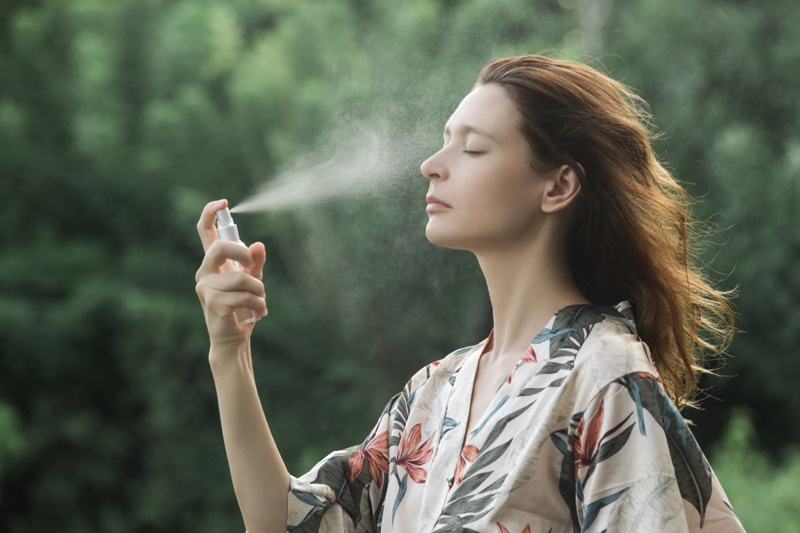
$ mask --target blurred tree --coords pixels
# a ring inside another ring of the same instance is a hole
[[[796,267],[800,250],[800,213],[793,207],[800,198],[800,144],[797,100],[789,95],[800,83],[800,72],[795,66],[800,58],[800,30],[795,22],[800,14],[796,2],[780,1],[763,10],[757,3],[716,1],[701,3],[683,1],[666,5],[653,0],[629,1],[610,29],[610,50],[619,55],[606,58],[608,67],[643,92],[651,103],[658,125],[667,135],[656,148],[695,195],[703,200],[697,207],[698,214],[723,230],[701,259],[713,262],[713,267],[726,288],[739,287],[736,305],[741,332],[731,350],[732,357],[721,373],[737,379],[705,379],[711,395],[724,401],[706,400],[703,411],[691,414],[703,443],[718,437],[729,405],[742,404],[752,406],[758,444],[776,450],[791,442],[800,443],[800,401],[792,390],[800,369],[796,344],[800,329],[800,278]]]
[[[800,449],[795,445],[789,446],[780,465],[776,465],[775,458],[757,446],[750,413],[744,407],[733,410],[730,423],[721,442],[715,447],[714,454],[715,461],[714,468],[745,529],[753,533],[762,532],[789,533],[800,530],[800,519],[796,511],[797,480],[800,475]]]
[[[480,67],[492,57],[554,49],[573,58],[604,51],[601,68],[644,92],[666,137],[656,149],[704,200],[697,212],[732,228],[714,266],[742,289],[738,304],[743,330],[726,371],[740,376],[714,386],[713,395],[753,406],[757,443],[777,449],[800,438],[792,382],[798,371],[793,351],[800,323],[796,261],[800,251],[796,204],[800,150],[796,101],[799,5],[779,0],[766,9],[754,2],[619,0],[613,10],[590,17],[583,0],[490,0],[390,2],[386,0],[317,3],[309,0],[44,0],[2,3],[0,14],[0,192],[7,201],[0,215],[0,529],[7,531],[220,531],[241,527],[228,475],[206,359],[207,342],[192,277],[202,255],[193,228],[203,203],[220,196],[241,197],[282,169],[349,136],[384,128],[392,147],[402,152],[390,195],[238,220],[245,240],[264,240],[268,249],[269,319],[258,324],[254,340],[259,385],[272,425],[291,470],[299,472],[330,450],[359,442],[390,395],[420,366],[487,334],[488,309],[482,280],[470,256],[431,248],[424,239],[421,200],[426,186],[416,167],[438,145],[443,122],[472,85]],[[710,443],[719,425],[697,413],[701,438]],[[720,421],[723,403],[710,401],[706,411]]]

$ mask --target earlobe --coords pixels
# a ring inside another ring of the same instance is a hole
[[[548,179],[548,185],[544,192],[542,200],[542,211],[546,213],[553,213],[567,208],[577,197],[580,192],[581,188],[580,178],[574,168],[568,165],[562,165],[553,171],[551,175]]]

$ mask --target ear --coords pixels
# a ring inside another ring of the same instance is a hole
[[[565,209],[575,200],[580,192],[581,188],[580,180],[575,170],[570,165],[562,165],[554,170],[547,179],[547,183],[542,198],[542,211],[546,213],[554,213]]]

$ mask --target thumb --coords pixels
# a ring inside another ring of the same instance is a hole
[[[262,279],[263,270],[266,260],[266,252],[264,244],[260,242],[252,243],[249,248],[254,262],[253,266],[249,269],[251,274],[258,279]]]

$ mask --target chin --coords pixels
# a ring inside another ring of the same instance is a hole
[[[468,250],[469,248],[461,237],[464,236],[455,235],[452,230],[449,231],[434,224],[429,221],[425,233],[429,242],[437,246],[457,250]]]
[[[441,228],[431,227],[434,226],[433,221],[429,221],[427,225],[425,230],[425,234],[427,239],[430,243],[438,246],[449,247],[447,243],[448,241],[447,237],[446,232],[441,231]]]

